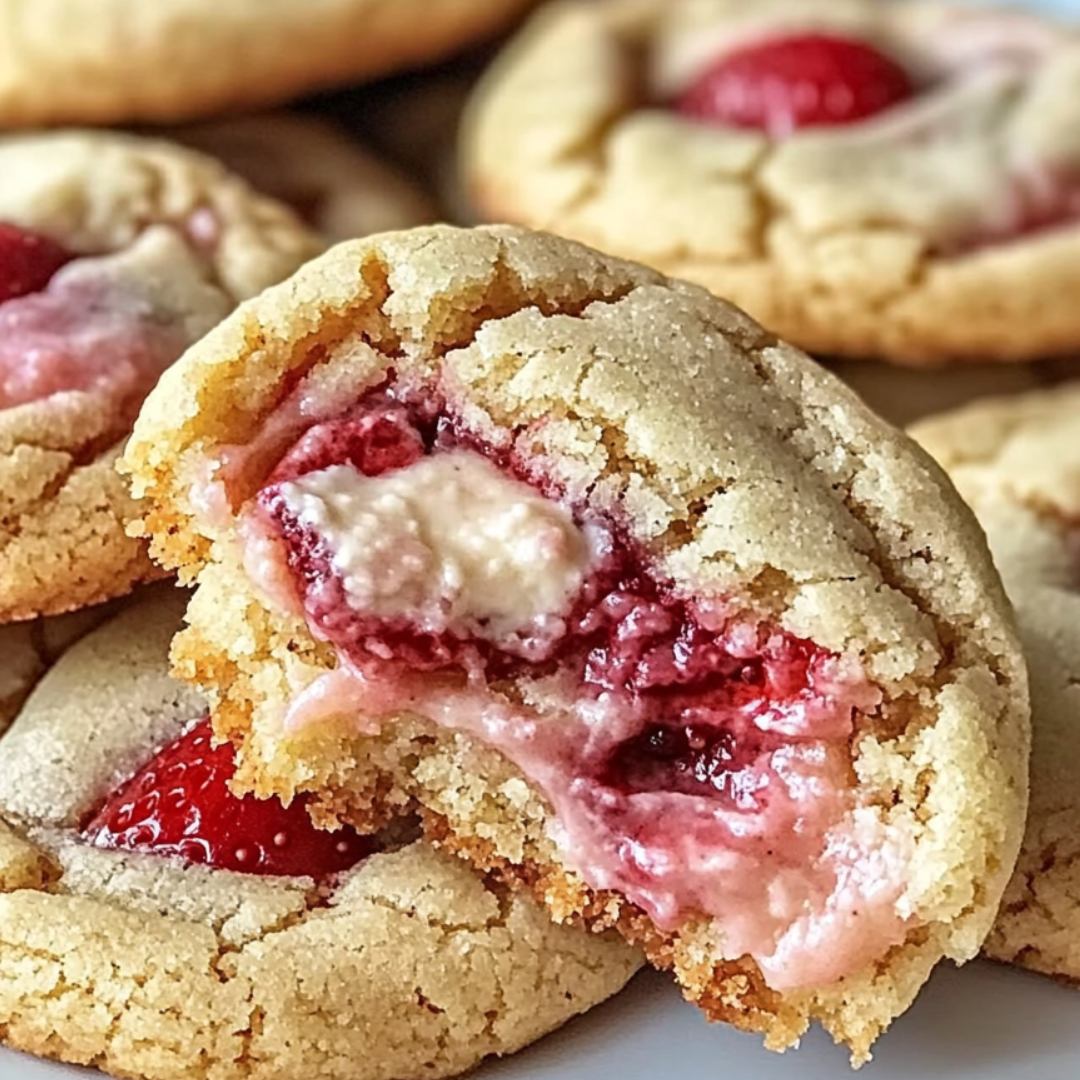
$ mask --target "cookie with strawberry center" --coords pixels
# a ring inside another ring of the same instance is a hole
[[[203,1074],[221,1078],[384,1080],[450,1076],[473,1067],[488,1055],[510,1053],[619,990],[641,962],[620,940],[555,926],[537,904],[472,873],[463,863],[410,840],[402,827],[372,837],[347,828],[332,833],[314,828],[303,803],[235,797],[228,788],[234,767],[231,746],[214,746],[200,696],[167,676],[167,645],[179,622],[184,597],[157,586],[124,613],[79,643],[46,676],[0,745],[0,1033],[11,1047],[149,1080]]]
[[[124,534],[124,521],[134,513],[131,498],[112,466],[144,397],[167,366],[241,301],[289,274],[323,245],[287,208],[255,192],[211,159],[166,143],[111,134],[61,133],[0,139],[0,168],[5,179],[0,197],[0,623],[71,610],[126,592],[154,572],[140,543]]]
[[[1033,13],[931,2],[884,4],[868,0],[767,0],[749,5],[733,0],[618,0],[605,4],[566,0],[540,12],[481,84],[466,121],[462,154],[468,186],[487,220],[507,220],[562,233],[699,282],[737,303],[781,336],[817,353],[908,363],[1023,360],[1077,349],[1080,321],[1071,300],[1079,275],[1080,157],[1074,87],[1080,75],[1080,36]]]
[[[1049,391],[987,401],[922,421],[911,430],[947,469],[984,526],[1016,612],[1031,678],[1033,740],[1030,811],[1021,855],[985,950],[991,957],[1080,984],[1080,692],[1080,438],[1080,386],[1073,384]]]
[[[269,8],[260,0],[231,0],[226,5],[206,0],[162,0],[149,7],[134,0],[101,0],[91,11],[76,0],[56,0],[27,7],[19,0],[3,0],[0,10],[6,29],[0,48],[0,125],[7,128],[79,123],[99,124],[176,121],[281,103],[318,90],[372,78],[429,63],[510,26],[534,0],[316,0],[285,0]]]
[[[788,1046],[818,1017],[860,1057],[944,955],[961,961],[979,950],[1018,847],[1026,796],[1026,679],[1004,599],[975,522],[934,464],[819,367],[704,290],[551,236],[507,228],[456,230],[442,226],[341,245],[225,322],[173,368],[145,405],[126,455],[157,557],[198,586],[172,654],[177,673],[208,688],[216,729],[241,745],[240,785],[263,794],[311,795],[315,819],[370,827],[396,811],[420,807],[430,837],[542,898],[559,919],[617,927],[676,975],[706,1013],[767,1034],[770,1046]]]

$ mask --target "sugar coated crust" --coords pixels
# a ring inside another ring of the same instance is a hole
[[[0,746],[0,1040],[18,1049],[145,1080],[296,1080],[399,1080],[450,1076],[474,1067],[487,1055],[511,1053],[619,990],[642,961],[617,938],[554,925],[539,905],[471,872],[464,864],[419,842],[374,856],[327,889],[308,879],[257,878],[149,856],[91,848],[78,840],[77,827],[115,784],[136,769],[205,708],[199,694],[167,677],[167,646],[183,612],[183,595],[156,585],[130,609],[74,647],[42,681]]]
[[[869,0],[660,0],[563,0],[540,11],[483,79],[463,127],[462,163],[473,199],[488,221],[510,221],[561,233],[707,286],[743,307],[776,333],[815,353],[915,364],[1025,360],[1077,350],[1080,318],[1072,301],[1080,276],[1076,221],[1004,243],[968,243],[1008,232],[1012,221],[1037,220],[1060,176],[1073,176],[1080,161],[1075,87],[1080,76],[1080,37],[1038,14],[935,2],[885,4]],[[849,34],[877,45],[909,67],[917,84],[936,83],[916,100],[857,125],[805,129],[779,142],[758,131],[691,122],[667,107],[719,54],[758,37],[807,30]]]
[[[45,234],[76,254],[99,255],[125,251],[154,229],[146,258],[153,258],[153,274],[137,274],[139,285],[169,296],[172,307],[183,309],[187,297],[165,271],[174,253],[191,267],[185,279],[200,303],[221,314],[287,275],[324,246],[287,208],[257,193],[211,158],[162,141],[83,131],[0,137],[0,220]],[[126,427],[90,393],[66,392],[0,410],[0,623],[71,610],[127,592],[135,583],[157,574],[143,545],[124,534],[124,522],[137,513],[126,487],[113,468]]]
[[[923,421],[912,432],[948,470],[985,527],[996,562],[1015,607],[1030,674],[1033,733],[1030,811],[1021,855],[985,949],[989,956],[1080,984],[1080,526],[1080,385],[1074,384],[1018,397],[997,399]]]
[[[430,62],[505,28],[532,0],[274,0],[233,0],[225,5],[208,0],[159,0],[151,5],[132,0],[102,0],[90,10],[76,0],[3,0],[0,11],[6,31],[0,44],[0,122],[6,126],[179,120],[280,102],[332,85],[375,77]]]
[[[940,470],[916,445],[876,417],[833,376],[707,291],[555,237],[506,227],[469,230],[436,227],[340,245],[224,322],[170,370],[144,407],[123,463],[148,510],[140,523],[158,559],[198,586],[172,653],[176,672],[209,690],[218,729],[242,744],[242,780],[262,793],[316,791],[324,814],[363,821],[400,805],[420,803],[432,837],[540,894],[558,918],[619,927],[661,965],[674,967],[686,993],[713,1017],[766,1033],[771,1047],[792,1045],[816,1017],[862,1061],[877,1034],[906,1006],[943,955],[961,962],[978,952],[1014,861],[1024,821],[1028,743],[1026,678],[1008,607],[976,523]],[[704,919],[663,935],[620,896],[593,892],[564,862],[548,833],[551,807],[503,757],[478,741],[405,713],[365,739],[348,715],[286,734],[282,705],[334,665],[332,651],[253,587],[244,570],[234,513],[261,483],[251,474],[230,492],[231,510],[204,512],[191,501],[221,448],[248,442],[300,376],[310,385],[376,385],[389,367],[407,376],[441,372],[473,429],[492,442],[508,434],[575,498],[618,514],[663,575],[698,596],[732,598],[780,627],[854,661],[881,690],[884,702],[853,738],[854,774],[877,819],[913,837],[903,904],[914,920],[907,940],[866,969],[829,985],[780,995],[747,957],[723,957],[717,928]]]
[[[294,208],[329,241],[350,239],[384,231],[405,228],[435,220],[438,215],[427,197],[411,180],[377,159],[338,125],[318,117],[298,113],[278,112],[190,125],[170,131],[170,136],[189,146],[213,156],[261,190]]]

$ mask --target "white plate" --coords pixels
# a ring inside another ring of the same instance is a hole
[[[941,968],[911,1010],[880,1040],[874,1060],[858,1075],[866,1080],[1076,1080],[1080,1073],[1080,992],[1017,970],[982,962],[960,969]],[[638,977],[622,995],[513,1058],[490,1064],[472,1075],[475,1080],[701,1080],[843,1080],[849,1073],[846,1054],[818,1030],[807,1037],[800,1049],[780,1056],[763,1050],[758,1039],[719,1025],[708,1025],[693,1008],[685,1004],[665,978],[649,972]],[[0,1080],[93,1080],[99,1074],[45,1063],[0,1050]]]

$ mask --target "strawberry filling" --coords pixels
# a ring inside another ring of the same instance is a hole
[[[232,745],[213,746],[210,720],[201,720],[182,735],[109,796],[82,831],[85,839],[96,847],[178,857],[188,862],[256,875],[325,878],[349,869],[378,849],[375,840],[348,827],[333,833],[314,828],[302,797],[286,808],[277,798],[261,801],[251,795],[236,798],[228,788],[235,769]]]
[[[114,421],[109,433],[113,436],[130,426],[142,402],[164,370],[179,357],[188,344],[227,313],[224,296],[201,280],[197,259],[177,237],[162,229],[148,232],[125,251],[111,255],[73,257],[48,240],[11,225],[0,225],[0,408],[9,408],[72,392],[94,396]]]
[[[725,956],[752,955],[776,988],[825,983],[864,966],[906,935],[895,905],[903,887],[904,843],[855,799],[851,747],[857,712],[875,709],[880,696],[854,665],[761,620],[735,604],[681,595],[616,519],[567,502],[527,457],[477,439],[436,393],[409,394],[391,381],[329,419],[315,422],[292,441],[242,514],[248,572],[272,602],[304,616],[314,635],[334,645],[339,665],[293,699],[286,724],[293,727],[347,714],[368,733],[393,714],[414,713],[497,748],[543,791],[554,811],[552,839],[591,886],[619,890],[667,930],[704,915],[722,920]],[[299,412],[288,400],[267,426],[278,439]],[[237,472],[234,448],[223,455],[221,469]]]
[[[0,304],[44,289],[57,271],[73,257],[58,245],[46,237],[11,224],[0,222]]]
[[[865,120],[909,99],[916,92],[911,78],[898,63],[865,42],[823,33],[799,33],[758,42],[726,53],[681,94],[673,106],[681,114],[695,120],[763,131],[779,139],[803,128],[843,125]]]
[[[940,245],[945,254],[960,254],[1013,241],[1028,239],[1080,221],[1080,174],[1075,170],[1046,169],[1014,175],[1006,198],[995,211],[987,213],[976,228],[958,237],[953,243]]]

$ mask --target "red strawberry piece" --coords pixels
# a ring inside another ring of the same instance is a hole
[[[260,800],[250,794],[238,799],[227,786],[235,771],[233,747],[227,743],[214,748],[209,719],[202,720],[166,748],[109,796],[82,833],[96,847],[178,856],[190,862],[258,875],[323,877],[349,869],[377,849],[375,840],[348,827],[334,833],[316,829],[308,815],[304,798],[295,799],[287,809],[278,799]]]
[[[413,464],[425,454],[425,448],[421,435],[404,406],[377,400],[370,408],[360,409],[345,417],[315,425],[306,432],[281,460],[270,478],[270,483],[284,482],[333,465],[351,464],[363,475],[372,477]]]
[[[685,116],[719,124],[758,129],[778,138],[804,127],[840,125],[864,119],[908,99],[915,92],[911,79],[902,67],[865,42],[822,33],[801,33],[760,42],[728,53],[702,75],[676,102],[676,109]]]
[[[44,289],[55,273],[73,257],[57,244],[45,237],[8,223],[0,223],[0,303]]]

